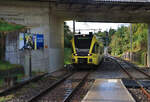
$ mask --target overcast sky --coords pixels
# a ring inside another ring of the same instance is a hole
[[[83,29],[97,29],[97,32],[99,28],[102,32],[103,31],[107,30],[107,32],[110,28],[115,29],[116,29],[122,25],[129,26],[129,24],[127,23],[98,23],[84,22],[76,22],[76,30]],[[73,29],[73,22],[71,21],[66,21],[68,26],[69,26],[72,31]],[[81,30],[81,33],[87,33],[92,31],[90,30]],[[93,33],[95,31],[93,30],[92,30]],[[78,32],[77,30],[76,32]]]

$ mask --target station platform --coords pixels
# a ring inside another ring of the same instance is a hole
[[[96,79],[96,80],[93,85],[92,87],[82,101],[83,102],[137,102],[134,99],[123,84],[121,80],[122,79]]]

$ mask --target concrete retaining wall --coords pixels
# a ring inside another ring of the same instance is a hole
[[[12,2],[11,5],[12,6],[7,7],[4,3],[3,5],[5,6],[0,6],[0,10],[2,13],[4,9],[6,14],[6,15],[0,15],[0,17],[4,18],[6,21],[24,25],[30,27],[30,32],[33,33],[37,33],[44,34],[44,46],[47,46],[42,50],[32,51],[32,69],[38,71],[45,71],[52,72],[58,69],[63,68],[64,62],[64,20],[56,16],[54,12],[51,12],[50,8],[46,3],[42,3],[38,2],[37,3],[33,2],[24,2],[23,4],[21,1],[19,6],[19,2],[16,4]],[[18,35],[19,34],[15,35],[14,39],[9,40],[8,40],[10,36],[7,37],[7,41],[6,50],[7,48],[6,55],[6,60],[10,61],[12,63],[17,64],[21,64],[26,68],[24,69],[28,69],[29,65],[28,66],[29,62],[27,61],[29,53],[26,51],[20,51],[19,52],[18,47],[19,42]],[[9,16],[5,16],[7,15],[8,12]]]

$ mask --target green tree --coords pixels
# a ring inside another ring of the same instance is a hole
[[[129,42],[130,38],[129,40],[129,34],[128,27],[122,26],[118,28],[112,37],[112,39],[110,45],[110,46],[112,50],[113,55],[119,55],[123,53],[123,52],[128,50],[129,46],[128,48]]]
[[[96,33],[96,36],[98,36],[102,38],[104,46],[106,46],[106,42],[108,42],[108,46],[110,44],[112,39],[111,39],[114,34],[115,34],[116,30],[115,29],[111,29],[107,32],[108,31],[102,31],[104,32],[98,31],[100,32]],[[108,36],[106,36],[107,34],[108,32]]]
[[[66,22],[64,22],[64,44],[65,48],[71,48],[71,44],[70,40],[72,39],[73,35],[73,34],[69,28],[70,27],[66,25]]]
[[[147,39],[148,29],[148,25],[143,23],[139,23],[137,24],[132,24],[132,40],[133,38],[132,47],[132,52],[136,54],[140,58],[138,63],[144,64],[143,60],[146,55],[147,51]],[[118,28],[115,33],[112,37],[111,39],[112,39],[110,44],[112,55],[114,55],[118,56],[124,54],[125,52],[129,52],[131,51],[130,44],[131,46],[130,39],[130,27],[128,27],[122,26]]]
[[[71,47],[72,45],[70,40],[72,39],[73,35],[73,34],[69,28],[70,27],[66,25],[66,21],[64,24],[64,48],[65,46],[64,53],[64,64],[71,64],[71,56],[72,52]]]

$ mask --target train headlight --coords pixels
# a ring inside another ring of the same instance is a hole
[[[74,54],[72,55],[77,56],[79,54]]]
[[[88,56],[92,56],[92,54],[88,54]]]

